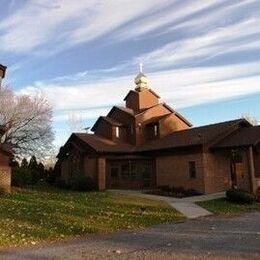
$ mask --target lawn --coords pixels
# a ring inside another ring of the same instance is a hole
[[[121,230],[142,228],[156,224],[162,223],[175,222],[182,220],[183,216],[179,213],[166,205],[160,202],[144,199],[105,192],[91,192],[85,193],[65,191],[52,188],[38,188],[36,189],[16,189],[9,195],[0,194],[0,247],[28,245],[34,245],[44,240],[58,240],[70,236],[84,235],[90,233],[103,233]]]
[[[197,202],[197,204],[206,209],[216,214],[222,214],[229,215],[237,213],[240,213],[252,210],[260,210],[260,203],[258,202],[256,202],[252,204],[238,204],[230,202],[224,198],[222,199],[213,200],[209,201]]]

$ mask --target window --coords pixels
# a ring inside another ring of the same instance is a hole
[[[158,125],[154,125],[154,136],[157,137],[158,135]]]
[[[189,177],[192,178],[196,178],[196,165],[195,161],[190,161],[189,164]]]
[[[119,127],[117,126],[115,130],[116,130],[116,138],[119,138]]]
[[[118,179],[119,177],[119,168],[115,166],[113,167],[112,165],[110,172],[111,170],[111,178],[114,179]]]
[[[129,179],[130,175],[129,163],[123,163],[121,166],[121,175],[122,179]]]

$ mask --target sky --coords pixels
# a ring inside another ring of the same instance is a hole
[[[99,115],[106,115],[113,105],[124,105],[123,99],[129,90],[135,88],[134,79],[139,71],[139,63],[143,63],[143,70],[149,80],[149,87],[159,94],[162,100],[186,117],[194,126],[198,126],[238,118],[244,115],[249,115],[260,121],[260,0],[254,0],[137,0],[73,0],[1,0],[0,19],[0,63],[9,67],[4,83],[14,88],[17,93],[43,93],[53,106],[54,112],[53,124],[55,132],[55,144],[58,146],[63,144],[75,128],[91,127]]]

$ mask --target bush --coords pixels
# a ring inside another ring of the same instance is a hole
[[[56,187],[62,189],[68,189],[69,187],[65,180],[64,181],[61,177],[57,177],[59,178],[56,178],[54,185]]]
[[[12,185],[12,186],[23,187],[30,185],[35,184],[35,179],[34,174],[35,172],[28,168],[24,167],[15,167],[12,171],[11,181]]]
[[[68,182],[68,186],[71,190],[80,191],[92,191],[97,189],[96,184],[93,180],[92,178],[86,176],[79,172],[75,172],[69,180]]]
[[[232,202],[242,204],[252,204],[255,198],[254,195],[253,195],[248,192],[242,190],[238,190],[232,189],[227,191],[226,194],[227,199]]]

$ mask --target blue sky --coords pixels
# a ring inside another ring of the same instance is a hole
[[[70,134],[72,120],[75,127],[91,126],[99,115],[105,115],[114,104],[123,104],[123,99],[129,89],[134,88],[134,78],[138,72],[138,65],[141,61],[144,65],[144,71],[150,81],[150,87],[161,95],[162,99],[185,116],[196,126],[236,118],[247,113],[260,120],[260,1],[256,0],[137,0],[98,0],[1,0],[0,20],[0,63],[9,66],[5,83],[10,85],[19,93],[43,92],[54,106],[54,127],[56,134],[56,144],[61,145]]]

